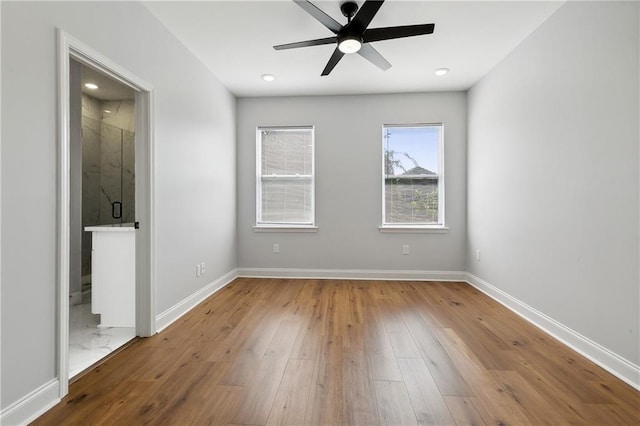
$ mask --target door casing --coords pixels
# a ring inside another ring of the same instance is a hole
[[[71,36],[59,28],[57,32],[58,44],[58,188],[57,249],[58,253],[57,296],[57,376],[59,383],[59,398],[64,397],[68,393],[69,373],[69,299],[70,219],[70,123],[69,81],[70,77],[69,60],[73,59],[105,74],[117,81],[132,88],[135,92],[135,201],[136,221],[140,224],[136,237],[136,335],[142,337],[150,336],[156,333],[154,261],[154,204],[153,93],[153,87],[143,80],[85,44]]]

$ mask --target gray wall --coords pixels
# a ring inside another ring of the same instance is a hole
[[[155,87],[155,130],[156,296],[156,309],[159,314],[236,267],[235,202],[235,99],[193,55],[189,52],[139,3],[53,2],[2,2],[2,179],[2,212],[1,389],[3,409],[54,378],[56,374],[56,263],[57,169],[56,26],[61,28]],[[203,261],[208,265],[205,277],[195,279],[195,264]]]
[[[566,4],[473,88],[469,93],[468,202],[468,264],[470,272],[632,362],[640,365],[639,332],[639,206],[638,9],[638,3],[611,3],[571,2]],[[481,249],[481,261],[475,261],[475,249]]]
[[[243,98],[238,100],[238,232],[239,266],[253,268],[367,269],[376,270],[465,271],[466,214],[466,93],[454,93],[272,98]],[[445,234],[394,234],[380,233],[382,201],[382,124],[444,122],[445,153],[446,221],[450,231]],[[317,233],[261,233],[255,232],[255,132],[257,126],[280,126],[315,125],[316,211]],[[402,244],[410,244],[411,255],[402,255]],[[279,243],[280,254],[272,254],[273,243]]]

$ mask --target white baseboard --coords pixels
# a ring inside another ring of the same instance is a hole
[[[31,422],[54,406],[60,401],[59,394],[59,383],[56,378],[38,388],[9,406],[0,413],[0,424],[6,426],[12,426],[25,425]]]
[[[545,332],[606,370],[636,389],[640,390],[640,367],[625,359],[586,337],[544,314],[476,276],[468,272],[466,281],[473,286]]]
[[[466,281],[467,272],[453,271],[426,271],[404,270],[360,270],[338,269],[305,269],[283,268],[238,268],[237,273],[238,277],[259,278],[286,278],[309,279],[343,279],[366,280],[425,281]]]
[[[160,314],[156,316],[156,332],[160,332],[184,315],[208,297],[227,285],[237,277],[237,270],[234,269],[215,280],[204,287]]]

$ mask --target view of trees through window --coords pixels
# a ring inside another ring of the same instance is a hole
[[[384,224],[442,224],[440,203],[442,175],[440,158],[442,125],[384,126],[383,140],[384,148]]]

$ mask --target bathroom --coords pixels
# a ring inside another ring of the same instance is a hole
[[[70,126],[71,152],[71,228],[69,340],[69,377],[74,377],[105,356],[135,337],[135,322],[126,327],[101,325],[101,316],[95,313],[95,298],[92,275],[92,238],[95,233],[86,230],[114,225],[132,228],[135,220],[135,154],[134,91],[128,87],[91,68],[71,60]]]

